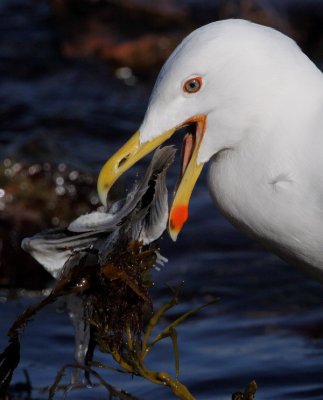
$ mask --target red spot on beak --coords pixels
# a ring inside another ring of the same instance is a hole
[[[171,213],[170,220],[170,227],[175,230],[180,231],[184,224],[188,218],[188,206],[186,205],[176,205],[173,209]]]

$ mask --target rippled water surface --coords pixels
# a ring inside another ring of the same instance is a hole
[[[176,254],[168,247],[169,264],[155,277],[159,287],[163,288],[163,284],[185,281],[180,305],[169,315],[173,317],[208,300],[211,295],[222,297],[220,302],[200,312],[178,328],[180,352],[181,378],[199,399],[229,399],[232,392],[245,386],[251,380],[255,378],[259,386],[258,399],[322,399],[323,388],[322,375],[323,342],[322,337],[322,307],[323,289],[317,284],[270,255],[242,248],[226,252],[207,249],[196,240],[196,248]],[[53,305],[38,315],[25,332],[22,342],[22,360],[14,381],[22,380],[22,368],[28,369],[34,388],[34,396],[43,398],[36,389],[53,382],[56,372],[63,364],[71,362],[73,351],[73,339],[72,328],[66,315],[57,313]],[[158,388],[139,379],[111,373],[106,375],[111,382],[128,390],[141,398],[152,399],[156,396],[165,399],[173,398],[166,388]],[[28,305],[33,304],[40,299],[23,297],[1,304],[1,345],[5,344],[5,329],[9,327],[9,322]],[[148,362],[152,368],[170,371],[174,368],[170,344],[165,343],[156,348]],[[107,398],[104,390],[92,390],[87,391],[71,392],[68,398]],[[168,300],[169,292],[165,289],[156,289],[154,295],[157,299],[155,306]],[[235,233],[230,234],[235,240]]]
[[[174,244],[165,236],[161,242],[162,253],[170,260],[160,272],[155,272],[156,288],[152,291],[156,307],[169,299],[170,293],[166,285],[176,285],[184,281],[180,304],[169,315],[170,319],[214,297],[221,297],[220,302],[201,311],[179,327],[180,377],[198,399],[230,399],[231,394],[245,387],[254,378],[259,386],[256,399],[323,399],[323,287],[317,282],[263,250],[232,227],[212,206],[204,175],[194,192],[190,210],[191,217],[178,242]],[[143,115],[151,88],[150,80],[131,86],[115,78],[109,68],[96,61],[66,60],[60,55],[56,33],[47,1],[33,2],[33,13],[27,0],[2,0],[0,6],[1,41],[0,46],[1,70],[0,98],[2,121],[0,154],[2,158],[11,157],[26,162],[38,162],[65,163],[75,168],[96,174],[105,159],[123,143],[128,135],[136,130]],[[27,368],[33,387],[33,399],[45,399],[47,395],[39,390],[52,383],[59,368],[73,359],[73,331],[66,314],[57,312],[54,304],[44,310],[28,326],[22,340],[21,364],[14,376],[13,383],[25,381],[23,370]],[[4,290],[0,294],[0,348],[7,344],[6,332],[15,317],[29,305],[35,304],[41,297],[27,293],[16,297]],[[143,399],[172,399],[168,388],[156,387],[139,378],[112,373],[106,373],[107,380]],[[149,360],[150,366],[159,370],[174,371],[170,342],[156,347]],[[68,399],[104,399],[108,396],[102,388],[69,392]],[[177,174],[176,168],[170,172],[170,185],[174,184]]]

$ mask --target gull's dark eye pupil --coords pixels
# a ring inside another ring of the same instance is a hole
[[[200,89],[201,85],[201,78],[195,78],[188,80],[184,85],[184,91],[188,93],[195,93]]]

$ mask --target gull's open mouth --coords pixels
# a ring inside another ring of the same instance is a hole
[[[184,124],[177,129],[176,130],[174,135],[179,134],[183,137],[181,145],[180,160],[180,164],[177,182],[176,182],[173,193],[174,193],[174,197],[180,184],[184,176],[190,162],[192,158],[194,150],[196,146],[198,140],[197,135],[197,122],[190,122]]]
[[[186,122],[177,129],[176,128],[175,134],[180,130],[184,130],[184,136],[182,141],[181,154],[181,165],[179,177],[180,181],[184,175],[191,160],[195,149],[197,145],[199,146],[203,138],[205,126],[205,121],[203,120],[192,118]]]
[[[183,176],[192,157],[193,153],[196,143],[196,123],[191,123],[185,127],[186,131],[185,135],[183,139],[181,153],[181,163],[180,178],[181,180]]]
[[[202,169],[203,165],[197,161],[199,149],[201,144],[206,127],[206,115],[191,118],[187,120],[177,128],[186,130],[182,141],[181,160],[181,164],[179,178],[174,193],[173,201],[169,217],[168,231],[173,240],[176,240],[177,236],[188,217],[188,205],[191,194],[197,179]]]
[[[174,195],[173,202],[170,212],[168,230],[173,240],[176,240],[177,236],[188,217],[188,204],[194,186],[203,167],[203,163],[198,162],[198,156],[199,150],[204,134],[206,127],[207,115],[201,114],[192,117],[154,138],[149,141],[141,142],[140,137],[140,131],[137,131],[119,151],[109,159],[101,170],[98,180],[98,190],[102,203],[106,205],[107,201],[107,195],[113,184],[120,176],[140,159],[166,141],[174,134],[181,130],[185,131],[182,144],[182,155],[179,179]]]

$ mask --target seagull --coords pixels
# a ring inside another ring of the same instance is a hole
[[[105,204],[109,190],[119,177],[140,159],[179,131],[187,131],[183,138],[180,180],[175,191],[169,215],[168,230],[172,240],[176,239],[188,217],[188,206],[192,191],[205,163],[209,163],[208,186],[215,204],[232,223],[280,256],[322,279],[323,275],[323,75],[292,39],[272,28],[238,19],[231,19],[211,23],[192,32],[173,52],[162,68],[155,84],[144,119],[139,129],[122,148],[105,163],[98,178],[98,191],[101,201]]]

